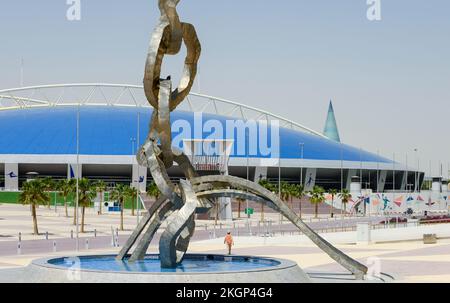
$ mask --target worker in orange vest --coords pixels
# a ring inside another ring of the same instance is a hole
[[[231,236],[231,232],[228,232],[226,236],[225,235],[224,244],[226,244],[228,248],[228,254],[231,255],[231,249],[234,244],[233,237]]]

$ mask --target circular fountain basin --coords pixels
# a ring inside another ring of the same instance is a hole
[[[116,260],[114,255],[99,255],[40,259],[32,262],[23,277],[29,281],[38,282],[98,283],[124,283],[128,282],[141,283],[306,283],[310,282],[309,277],[300,269],[296,263],[288,260],[247,256],[232,256],[197,254],[188,254],[181,265],[175,268],[161,268],[158,255],[148,255],[144,260],[136,262],[120,261]]]

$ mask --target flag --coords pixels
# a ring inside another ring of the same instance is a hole
[[[420,201],[424,202],[425,200],[419,195],[418,194],[417,201]]]
[[[69,165],[70,169],[70,179],[76,178],[75,177],[75,176],[72,165]]]
[[[406,201],[408,201],[406,202],[414,201],[414,198],[411,196],[409,196]]]
[[[380,200],[376,199],[372,199],[372,203],[375,207],[376,206],[380,204]]]
[[[366,204],[370,204],[370,197],[366,197],[364,200],[364,201]]]
[[[446,201],[448,197],[449,196],[443,196],[443,199]]]

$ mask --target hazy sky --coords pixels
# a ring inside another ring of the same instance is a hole
[[[398,160],[405,159],[408,152],[411,165],[415,161],[414,148],[418,148],[422,167],[428,171],[431,159],[434,175],[438,170],[438,162],[442,161],[446,172],[450,158],[449,118],[450,86],[450,0],[381,0],[381,21],[370,21],[366,18],[367,0],[221,0],[181,0],[178,10],[182,20],[194,24],[202,43],[203,51],[200,64],[200,86],[196,85],[194,90],[269,110],[319,131],[323,130],[329,99],[333,100],[342,141],[392,158],[394,151]],[[141,84],[145,59],[149,38],[158,18],[157,0],[114,1],[110,0],[81,0],[81,20],[69,22],[66,18],[67,0],[0,0],[0,88],[18,87],[20,80],[20,61],[23,56],[25,63],[25,85],[84,82],[99,82]],[[182,55],[165,61],[165,71],[180,71],[183,59]]]

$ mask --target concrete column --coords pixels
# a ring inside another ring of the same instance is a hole
[[[385,170],[379,172],[379,177],[377,189],[377,192],[383,192],[385,188],[387,173],[387,171]]]
[[[67,177],[68,179],[77,178],[77,164],[75,163],[70,163],[72,164],[68,164],[67,169]],[[82,178],[82,164],[79,164],[79,178]]]
[[[407,190],[406,189],[407,183],[407,176],[406,172],[402,172],[402,178],[400,190],[403,191]]]
[[[318,169],[312,168],[308,168],[306,171],[304,185],[305,191],[310,191],[314,188],[316,180],[317,170]]]
[[[442,191],[442,178],[440,177],[436,177],[432,178],[432,192],[435,193],[441,193]]]
[[[255,173],[254,182],[259,182],[261,176],[261,180],[266,179],[267,179],[267,176],[268,168],[266,167],[257,166],[255,169]]]
[[[219,219],[222,220],[231,221],[233,220],[232,203],[231,198],[225,197],[220,197],[219,199],[218,197],[219,209]],[[228,175],[229,174],[228,165],[225,169],[224,175]]]
[[[357,175],[357,170],[355,169],[349,169],[348,172],[345,185],[344,188],[345,188],[350,191],[351,187],[352,179],[353,176]]]
[[[5,191],[18,191],[19,189],[19,173],[18,164],[16,163],[5,163],[5,167],[4,171],[5,177]]]
[[[146,192],[147,176],[147,167],[139,166],[135,163],[132,168],[132,183],[131,185],[133,188],[137,188],[138,186],[137,185],[139,181],[139,188],[140,192]]]
[[[366,245],[371,243],[371,230],[370,223],[368,222],[358,222],[357,225],[357,244],[366,244]]]
[[[231,200],[231,198],[223,197],[222,197],[218,199],[219,205],[219,219],[221,220],[232,221],[233,219]]]

